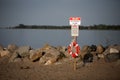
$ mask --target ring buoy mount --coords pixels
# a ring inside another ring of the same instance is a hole
[[[80,52],[80,46],[76,43],[78,42],[72,42],[68,47],[68,53],[74,58],[78,57],[78,55]]]

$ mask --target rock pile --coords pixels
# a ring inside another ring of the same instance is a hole
[[[33,49],[29,46],[24,46],[16,47],[18,46],[14,44],[10,44],[4,51],[4,49],[2,45],[0,45],[0,57],[7,56],[9,55],[9,62],[17,62],[24,61],[25,58],[29,59],[29,61],[35,62],[37,61],[41,64],[49,65],[54,63],[58,61],[60,59],[61,59],[67,55],[66,51],[67,53],[67,47],[63,47],[59,46],[60,47],[54,47],[48,44],[46,44],[41,48],[37,49]],[[64,54],[65,52],[66,54]]]
[[[115,45],[109,46],[106,48],[101,45],[96,46],[94,45],[90,46],[84,46],[81,51],[81,53],[80,53],[83,59],[84,62],[84,59],[88,59],[88,62],[91,62],[91,60],[90,56],[91,58],[90,54],[94,55],[93,56],[93,59],[97,58],[95,59],[99,60],[101,58],[105,59],[106,62],[110,62],[117,61],[119,58],[120,60],[120,45]],[[87,55],[88,58],[86,58]]]
[[[0,47],[0,57],[8,56],[9,58],[9,62],[16,62],[25,61],[27,58],[27,60],[33,62],[37,62],[35,61],[39,62],[39,64],[49,65],[57,62],[61,60],[71,59],[71,55],[68,53],[67,48],[66,46],[61,46],[55,47],[48,44],[45,44],[42,48],[34,49],[33,49],[29,46],[22,46],[18,47],[18,46],[14,44],[9,44],[7,48],[4,48],[1,44]],[[92,45],[90,46],[86,45],[84,46],[83,46],[79,55],[77,59],[77,61],[82,60],[83,60],[84,63],[88,62],[92,62],[96,59],[99,60],[101,58],[105,59],[106,62],[118,61],[116,60],[120,59],[120,45],[113,45],[106,48],[101,45],[95,46],[97,45]]]

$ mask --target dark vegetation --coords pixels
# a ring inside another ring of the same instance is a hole
[[[47,25],[49,26],[45,25],[29,25],[19,24],[18,26],[12,27],[7,27],[7,29],[71,29],[71,27],[69,26],[51,26]],[[79,26],[80,28],[78,29],[83,30],[120,30],[120,25],[109,25],[99,24],[99,25],[85,26]]]

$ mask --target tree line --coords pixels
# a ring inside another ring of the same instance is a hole
[[[6,28],[13,29],[71,29],[71,26],[56,26],[42,25],[29,25],[19,24],[18,26],[12,27],[8,27]],[[95,30],[93,29],[98,30],[120,30],[120,25],[109,25],[99,24],[99,25],[85,26],[79,26],[79,29],[84,30]]]

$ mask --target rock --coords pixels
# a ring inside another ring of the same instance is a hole
[[[90,51],[90,46],[85,45],[85,47],[84,45],[80,51],[80,54],[78,55],[81,55],[82,59],[86,53],[87,54],[88,51]]]
[[[118,50],[114,48],[110,48],[110,54],[115,53],[119,53],[119,50]]]
[[[67,47],[65,46],[59,46],[55,48],[57,49],[57,50],[63,53],[67,51]]]
[[[58,60],[55,58],[51,58],[53,59],[49,59],[45,64],[46,65],[50,65],[56,62]]]
[[[102,54],[104,51],[104,47],[102,45],[98,45],[97,48],[96,52],[99,54]]]
[[[37,49],[39,50],[32,50],[30,51],[30,55],[29,59],[34,62],[35,61],[41,58],[39,57],[42,57],[42,53],[41,49]]]
[[[29,58],[27,57],[21,59],[23,60],[21,61],[26,62],[30,62]]]
[[[108,48],[102,53],[105,55],[110,54],[110,48]]]
[[[90,48],[92,50],[89,50],[95,52],[97,48],[96,45],[91,45]]]
[[[15,59],[19,57],[19,54],[16,52],[14,52],[11,57],[10,56],[9,62],[14,62]]]
[[[108,62],[113,62],[118,60],[119,58],[120,60],[120,53],[116,53],[112,54],[109,54],[105,55],[105,61]]]
[[[46,53],[47,55],[47,53],[52,55],[53,56],[58,57],[60,54],[60,52],[54,47],[47,44],[48,45],[44,45],[46,46],[42,48],[42,51]]]
[[[82,52],[86,52],[86,51],[90,50],[90,46],[86,45],[84,45],[81,50]]]
[[[98,54],[97,57],[100,58],[104,58],[104,55],[102,54]]]
[[[105,55],[109,54],[118,53],[120,52],[120,46],[116,45],[118,46],[114,45],[116,46],[112,45],[114,46],[110,46],[102,53]]]
[[[62,54],[54,47],[49,45],[45,45],[45,47],[42,48],[43,51],[44,52],[44,55],[40,59],[39,62],[40,64],[44,64],[45,62],[46,64],[50,64],[50,63],[52,59],[55,59],[58,60],[60,58],[60,54]],[[49,61],[48,60],[49,60]],[[48,62],[47,61],[48,61]],[[54,62],[54,61],[53,61]],[[47,62],[47,63],[46,63]]]
[[[42,50],[46,50],[52,47],[54,47],[49,45],[50,44],[45,44],[42,49]]]
[[[64,54],[66,58],[70,58],[72,56],[67,52],[69,51],[65,51]]]
[[[39,63],[41,64],[45,64],[49,59],[44,56],[41,58],[40,57]]]
[[[46,63],[49,59],[51,62],[51,60],[55,58],[55,59],[59,59],[55,57],[50,54],[48,54],[43,56],[42,56],[39,61],[40,64],[46,64],[44,63],[48,64]],[[48,57],[48,55],[49,55],[49,56]]]
[[[9,56],[10,52],[7,50],[3,51],[0,51],[0,53],[1,57],[5,56]]]
[[[29,46],[21,46],[23,47],[19,47],[16,51],[21,57],[24,57],[29,56],[29,50],[32,48]]]
[[[86,52],[88,53],[84,55],[83,60],[84,63],[91,62],[93,61],[93,56],[90,52]]]
[[[87,54],[88,51],[81,51],[80,54],[82,58],[83,58],[85,54]]]
[[[113,45],[109,46],[109,48],[113,48],[118,50],[119,52],[120,50],[120,45]]]
[[[18,47],[14,44],[10,44],[10,46],[9,44],[7,49],[11,52],[13,53]]]
[[[1,52],[4,48],[3,45],[0,44],[0,50]]]
[[[20,58],[15,58],[13,62],[21,62],[23,60]]]

